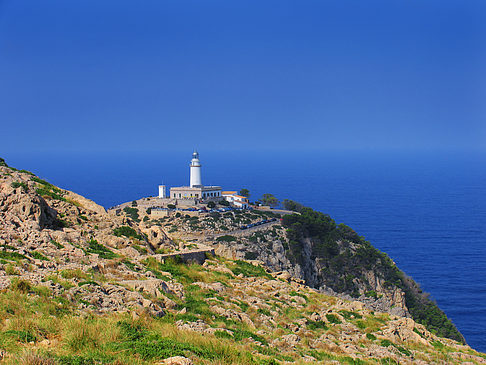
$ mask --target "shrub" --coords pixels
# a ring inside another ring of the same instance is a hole
[[[172,209],[172,210],[176,209],[176,206],[173,204],[168,204],[167,207],[168,209]]]
[[[252,277],[250,276],[257,277],[264,277],[270,279],[274,278],[273,277],[265,271],[265,269],[260,266],[255,266],[251,264],[244,261],[238,260],[235,261],[236,266],[232,268],[230,268],[234,275],[244,274],[243,275],[243,276]]]
[[[17,268],[16,268],[11,264],[9,264],[5,266],[5,271],[7,275],[20,275],[20,273]]]
[[[224,235],[217,238],[216,241],[223,242],[230,242],[238,240],[235,237],[231,235]]]
[[[334,314],[326,314],[326,317],[329,322],[329,323],[338,324],[342,323],[338,317]]]
[[[0,259],[13,260],[17,261],[22,259],[26,259],[28,258],[24,255],[16,252],[2,251],[0,251]]]
[[[131,205],[133,206],[131,207],[135,207],[139,205],[138,204],[136,200],[134,200],[135,201],[132,201]]]
[[[244,258],[248,260],[254,260],[258,257],[258,253],[256,252],[245,252]]]
[[[64,248],[64,245],[61,244],[54,240],[51,240],[50,243],[54,245],[56,248],[60,249]]]
[[[72,279],[74,278],[79,280],[80,279],[87,279],[88,277],[88,275],[86,273],[79,269],[65,269],[67,270],[62,270],[60,273],[61,276],[66,279]]]
[[[89,247],[88,246],[87,252],[90,253],[94,254],[98,254],[100,258],[108,259],[112,259],[117,257],[119,256],[104,246],[98,243],[97,240],[91,239],[91,240],[87,242]]]
[[[17,280],[13,280],[11,284],[11,289],[25,294],[31,291],[33,289],[29,281],[23,280],[15,279]]]
[[[308,320],[307,323],[307,327],[312,330],[321,329],[326,329],[328,328],[325,322],[323,321],[312,321]]]
[[[373,341],[376,340],[376,336],[372,335],[374,334],[368,333],[367,332],[366,336],[369,340]]]
[[[380,345],[384,347],[388,347],[393,345],[394,344],[390,341],[386,339],[384,339],[380,341]]]
[[[118,237],[124,236],[127,237],[133,237],[140,240],[144,238],[142,236],[138,234],[136,230],[128,226],[120,226],[122,227],[118,227],[113,230],[113,234]]]
[[[25,182],[21,182],[15,181],[16,182],[12,182],[11,185],[12,188],[16,189],[20,187],[22,187],[22,189],[25,193],[26,192],[28,191],[28,187],[26,183]]]
[[[126,207],[123,209],[126,214],[133,220],[137,222],[139,222],[140,221],[139,216],[138,209],[136,208]]]
[[[31,254],[32,257],[39,260],[45,261],[49,261],[49,259],[45,256],[39,252],[37,251],[32,251]]]

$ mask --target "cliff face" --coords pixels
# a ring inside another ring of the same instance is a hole
[[[145,212],[135,207],[117,212],[107,212],[93,202],[52,185],[27,172],[0,165],[0,362],[10,364],[170,364],[278,364],[283,362],[322,363],[336,362],[369,364],[413,362],[419,364],[438,363],[485,362],[484,356],[453,340],[440,337],[410,318],[374,311],[359,301],[342,299],[321,292],[314,288],[331,288],[331,284],[323,273],[329,265],[314,253],[321,245],[315,238],[303,236],[302,260],[298,263],[291,248],[288,229],[276,221],[243,233],[237,229],[242,222],[260,220],[267,215],[257,212],[242,212],[193,218],[184,216],[153,220]],[[200,242],[213,243],[219,253],[232,258],[210,257],[201,265],[180,262],[163,255],[181,253],[200,248]],[[381,275],[372,268],[363,272],[367,285],[388,291]],[[255,259],[264,261],[268,268],[261,267]]]
[[[206,229],[206,224],[211,224],[211,232],[215,235],[209,237],[208,243],[214,242],[217,253],[229,258],[250,259],[257,259],[274,271],[287,271],[294,277],[301,279],[308,285],[330,295],[337,295],[346,299],[358,300],[364,303],[371,309],[405,317],[413,318],[439,334],[464,342],[464,338],[436,304],[422,291],[417,283],[400,271],[389,257],[376,249],[350,228],[342,224],[338,225],[327,215],[302,207],[300,212],[285,215],[280,222],[247,231],[238,230],[242,217],[229,212],[222,216],[200,222],[201,228]],[[248,214],[247,219],[255,221],[270,217],[279,216],[270,212],[254,212]],[[189,227],[185,227],[185,234],[190,234]],[[228,227],[234,227],[229,234]]]

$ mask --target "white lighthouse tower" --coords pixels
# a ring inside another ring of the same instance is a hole
[[[190,187],[202,187],[201,172],[201,165],[199,159],[199,155],[197,151],[194,151],[192,161],[191,159],[190,168]]]

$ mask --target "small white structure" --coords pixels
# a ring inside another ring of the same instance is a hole
[[[249,203],[248,198],[244,196],[238,195],[236,191],[223,191],[222,194],[223,198],[229,202],[236,207],[245,209],[248,208]]]
[[[199,159],[199,155],[196,149],[193,153],[193,157],[190,164],[190,186],[191,188],[196,187],[202,187],[201,170],[201,165]]]
[[[159,192],[158,197],[161,198],[166,198],[166,186],[164,185],[159,185]]]

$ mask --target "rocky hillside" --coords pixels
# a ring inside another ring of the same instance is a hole
[[[0,356],[2,364],[257,364],[312,363],[385,364],[412,363],[486,363],[486,356],[456,341],[438,336],[410,318],[369,309],[362,302],[346,300],[322,293],[285,271],[272,271],[258,264],[251,250],[246,251],[247,260],[224,258],[220,256],[208,257],[202,265],[181,262],[176,255],[171,259],[166,256],[198,249],[202,243],[213,243],[220,251],[231,252],[230,242],[240,245],[237,230],[230,236],[229,217],[211,217],[206,224],[184,216],[152,221],[147,213],[134,210],[111,212],[80,196],[54,186],[26,171],[19,171],[0,163]],[[271,232],[267,234],[257,230],[244,233],[239,239],[265,243],[265,253],[282,246],[283,258],[274,260],[273,265],[283,267],[293,262],[285,255],[286,229],[279,224],[272,223],[260,228]],[[239,217],[256,221],[262,213],[251,213],[257,216]],[[182,231],[192,236],[191,240],[183,238]]]
[[[350,228],[343,224],[338,225],[327,215],[302,206],[294,202],[287,202],[296,212],[281,216],[271,211],[260,211],[256,210],[249,212],[233,211],[222,213],[213,213],[198,217],[179,215],[156,221],[145,221],[146,225],[159,225],[167,229],[170,235],[186,241],[201,241],[209,245],[213,245],[219,255],[233,259],[258,259],[267,267],[273,271],[288,271],[293,277],[301,279],[309,286],[329,295],[339,296],[346,299],[362,301],[370,309],[411,318],[423,324],[432,332],[464,343],[464,338],[437,305],[422,291],[417,283],[400,271],[389,257],[376,249]],[[283,219],[247,230],[239,230],[240,225],[276,217]]]

